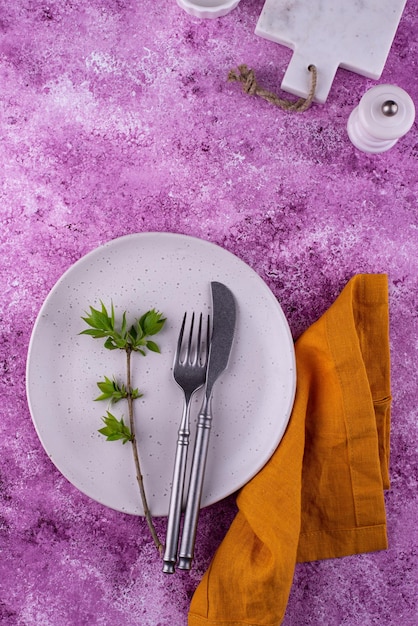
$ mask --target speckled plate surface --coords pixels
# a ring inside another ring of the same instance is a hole
[[[145,394],[135,404],[140,457],[151,510],[155,516],[167,515],[178,424],[181,418],[183,395],[172,378],[171,370],[178,331],[184,311],[211,312],[210,281],[215,280],[225,283],[234,293],[237,303],[237,329],[228,368],[215,386],[213,404],[214,419],[208,457],[202,506],[216,502],[237,490],[258,472],[271,456],[283,436],[293,404],[296,378],[292,336],[281,307],[268,287],[252,269],[235,256],[216,245],[187,236],[165,233],[142,233],[115,239],[83,257],[66,272],[52,289],[38,315],[30,342],[27,365],[27,392],[30,410],[37,433],[49,457],[66,478],[85,494],[107,506],[128,513],[141,515],[142,511],[129,444],[108,441],[98,432],[107,404],[93,401],[98,394],[96,383],[105,376],[124,379],[125,358],[121,352],[105,350],[101,341],[79,334],[86,327],[81,318],[90,306],[114,303],[117,317],[126,311],[129,322],[154,306],[167,317],[165,328],[157,337],[162,353],[143,356],[135,353],[133,363],[133,384]],[[127,408],[120,403],[111,409],[118,417],[127,416]],[[192,412],[193,424],[202,399],[198,394]]]

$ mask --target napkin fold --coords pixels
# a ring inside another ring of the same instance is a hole
[[[385,274],[362,274],[353,277],[327,312],[296,341],[297,386],[294,406],[285,435],[272,457],[264,467],[240,492],[237,498],[238,512],[192,599],[188,620],[189,626],[279,626],[283,620],[297,562],[339,557],[387,548],[384,490],[389,488],[390,374],[388,303],[388,280]]]

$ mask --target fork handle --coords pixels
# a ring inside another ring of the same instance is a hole
[[[189,570],[193,559],[196,535],[204,478],[210,433],[212,423],[211,402],[211,398],[205,399],[203,406],[198,419],[196,438],[191,471],[190,480],[184,517],[183,530],[179,555],[178,569]]]
[[[163,560],[163,573],[174,573],[177,560],[178,544],[179,538],[183,496],[188,449],[190,434],[188,428],[180,428],[178,432],[178,436],[175,459],[172,484],[167,525],[166,540],[165,550]]]

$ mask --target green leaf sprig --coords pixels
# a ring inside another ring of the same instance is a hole
[[[146,357],[147,351],[160,353],[159,345],[151,338],[162,330],[166,320],[161,313],[152,308],[128,326],[125,312],[123,313],[120,325],[116,324],[115,310],[112,302],[109,312],[101,301],[101,309],[96,309],[90,305],[89,312],[81,319],[89,326],[79,334],[90,336],[95,339],[105,339],[104,348],[111,350],[123,350],[126,355],[126,383],[121,383],[106,376],[97,385],[101,393],[95,400],[100,401],[107,400],[111,405],[123,400],[127,401],[129,417],[129,426],[124,423],[123,416],[120,420],[109,411],[102,418],[104,426],[98,431],[105,436],[107,441],[121,440],[123,444],[131,441],[136,471],[136,476],[140,492],[145,517],[155,544],[162,556],[163,546],[158,538],[147,501],[142,474],[135,432],[133,401],[143,396],[139,389],[131,387],[131,355],[136,352]]]
[[[97,383],[98,387],[102,393],[94,401],[108,400],[113,403],[115,403],[122,399],[126,399],[128,397],[128,393],[126,388],[124,384],[118,384],[115,380],[111,380],[105,376],[103,381]],[[131,389],[131,393],[132,399],[136,399],[143,396],[136,387],[135,389]]]
[[[161,348],[153,341],[149,337],[159,333],[166,321],[162,314],[153,309],[143,315],[128,328],[126,320],[126,312],[123,313],[121,326],[118,330],[115,325],[115,313],[113,303],[111,305],[110,315],[104,305],[101,301],[101,310],[97,310],[90,306],[90,313],[82,318],[90,328],[80,332],[95,338],[106,338],[104,347],[111,350],[120,349],[127,349],[140,352],[144,357],[146,354],[146,348],[151,351],[159,353]]]
[[[123,444],[133,440],[133,436],[130,430],[124,423],[123,418],[119,420],[107,410],[107,416],[102,418],[106,426],[99,430],[100,433],[106,436],[107,441],[113,441],[122,439]]]

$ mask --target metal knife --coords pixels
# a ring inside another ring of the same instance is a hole
[[[178,569],[189,570],[193,559],[197,525],[200,507],[209,440],[212,423],[212,395],[214,385],[227,366],[234,336],[236,320],[236,306],[233,294],[225,285],[219,282],[211,282],[213,318],[213,327],[206,378],[204,397],[198,420],[196,438],[185,510],[178,565]]]

